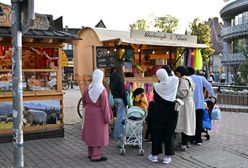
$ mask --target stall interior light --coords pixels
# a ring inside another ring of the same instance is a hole
[[[139,52],[142,50],[138,49],[138,53]]]
[[[122,52],[125,52],[125,49],[122,49]]]
[[[110,54],[110,51],[108,49],[107,53]]]
[[[169,51],[167,51],[166,53],[168,56],[169,52]]]
[[[115,53],[117,50],[115,47],[114,49]]]
[[[153,49],[152,54],[155,54],[155,51]]]

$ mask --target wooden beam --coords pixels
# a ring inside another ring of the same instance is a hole
[[[32,38],[28,37],[30,38],[25,38],[24,37],[23,42],[32,43],[34,42],[34,38]]]

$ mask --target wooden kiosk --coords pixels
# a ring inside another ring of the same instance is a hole
[[[75,61],[74,70],[76,79],[79,81],[81,89],[88,84],[91,78],[92,71],[96,68],[102,68],[105,72],[105,77],[109,76],[110,68],[115,67],[116,63],[121,62],[126,65],[126,71],[125,78],[127,87],[131,90],[138,86],[146,88],[147,93],[148,92],[152,91],[152,84],[158,80],[155,76],[156,70],[162,66],[168,64],[173,70],[179,65],[183,65],[195,67],[197,69],[201,69],[202,60],[199,49],[208,47],[207,45],[201,44],[197,44],[197,36],[175,34],[158,32],[130,30],[131,32],[110,30],[101,28],[86,28],[82,28],[77,35],[84,40],[82,41],[76,41],[74,46],[75,52]]]
[[[62,81],[62,72],[61,59],[63,50],[63,43],[72,43],[73,40],[77,40],[78,38],[65,32],[55,30],[53,26],[53,21],[52,16],[36,14],[35,24],[34,24],[33,28],[23,35],[22,61],[23,77],[22,83],[23,91],[23,105],[27,111],[24,110],[24,121],[25,120],[23,128],[24,134],[24,140],[64,136],[63,117],[63,104]],[[11,42],[11,19],[10,21],[11,8],[0,3],[0,5],[4,13],[1,20],[5,22],[0,22],[0,142],[8,142],[12,141],[13,124],[12,109],[12,65]],[[31,121],[30,117],[31,113],[25,113],[29,110],[33,112],[41,113],[45,115],[47,121],[37,123],[35,117]]]

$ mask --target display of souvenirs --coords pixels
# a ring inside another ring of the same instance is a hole
[[[22,61],[23,69],[40,69],[51,68],[50,64],[52,63],[53,64],[53,68],[56,68],[58,65],[58,49],[46,48],[39,48],[27,47],[23,47],[22,52]],[[9,46],[0,46],[0,69],[11,69],[12,67],[12,56],[11,47]]]

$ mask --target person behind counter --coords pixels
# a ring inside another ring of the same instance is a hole
[[[123,126],[122,121],[124,120],[126,113],[126,108],[128,105],[127,97],[127,93],[125,89],[124,70],[124,66],[121,64],[119,64],[114,70],[110,77],[110,82],[109,86],[111,93],[113,96],[114,103],[114,107],[116,112],[116,118],[115,122],[113,135],[115,140],[117,141],[117,147],[121,147],[122,143],[123,130]]]
[[[93,73],[92,77],[92,81],[90,85],[84,89],[83,96],[83,105],[85,108],[85,116],[84,123],[82,126],[82,139],[88,147],[88,158],[93,162],[105,161],[108,159],[102,155],[101,151],[102,147],[109,144],[109,133],[108,124],[113,117],[109,102],[107,90],[103,85],[102,81],[104,75],[102,70],[96,69]]]

